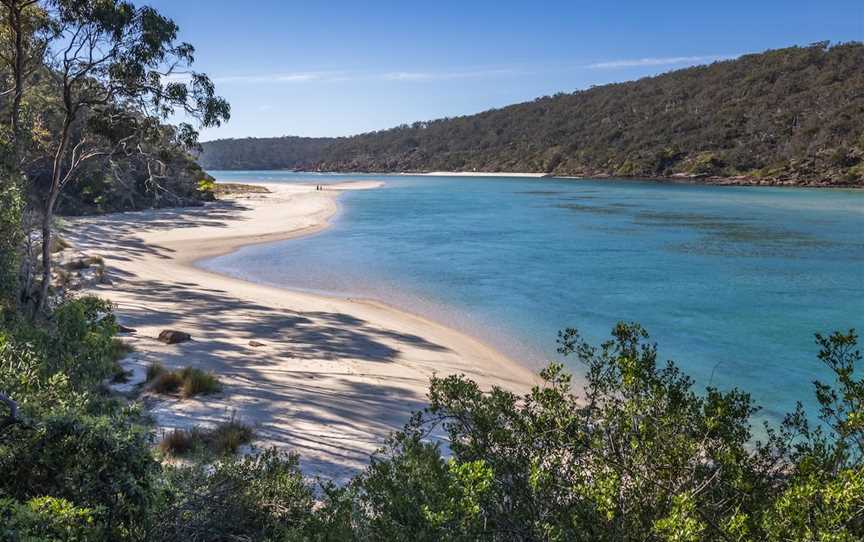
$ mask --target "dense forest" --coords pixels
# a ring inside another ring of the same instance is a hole
[[[468,116],[415,123],[381,131],[336,139],[280,138],[222,140],[204,143],[200,162],[205,169],[292,169],[333,171],[406,172],[436,171],[533,172],[572,176],[735,178],[739,182],[785,182],[797,184],[864,184],[864,44],[856,42],[830,46],[826,43],[780,49],[628,82],[557,95]]]
[[[813,353],[831,379],[813,384],[819,408],[814,414],[799,408],[756,440],[752,422],[758,408],[744,390],[699,389],[672,361],[663,363],[647,332],[636,323],[618,323],[606,343],[591,345],[571,328],[560,333],[559,352],[584,366],[584,381],[578,389],[560,364],[552,364],[541,373],[542,383],[521,396],[497,387],[487,390],[459,375],[431,379],[427,405],[386,441],[364,469],[343,486],[304,477],[293,450],[252,448],[238,454],[255,432],[241,420],[158,433],[140,391],[120,394],[112,386],[130,377],[120,363],[130,350],[110,302],[64,286],[57,253],[64,251],[55,212],[64,208],[90,212],[198,202],[214,188],[188,156],[196,141],[196,128],[164,123],[180,107],[205,128],[227,120],[230,110],[206,75],[191,71],[194,48],[177,40],[178,25],[155,10],[123,0],[0,0],[0,289],[0,540],[13,542],[190,541],[624,541],[715,542],[856,541],[864,540],[864,385],[857,334],[852,330],[816,336]],[[146,368],[148,386],[182,398],[219,389],[218,376],[193,367],[167,368],[156,360]],[[167,76],[179,67],[188,76],[181,81]],[[446,435],[446,450],[429,435]],[[180,295],[153,286],[155,296]]]

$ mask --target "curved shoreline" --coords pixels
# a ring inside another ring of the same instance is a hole
[[[197,261],[232,252],[245,246],[300,237],[322,231],[338,211],[337,197],[343,190],[375,187],[369,183],[341,184],[338,190],[315,191],[311,186],[261,183],[272,193],[224,200],[204,208],[160,210],[76,219],[71,239],[82,252],[103,256],[113,285],[98,285],[92,290],[116,303],[119,320],[139,331],[131,340],[135,352],[127,362],[138,372],[155,360],[170,366],[191,365],[215,372],[226,386],[223,394],[192,400],[149,398],[157,425],[164,428],[206,425],[225,418],[231,410],[257,427],[258,446],[275,445],[299,452],[305,473],[344,481],[367,463],[369,455],[382,445],[388,433],[401,428],[412,412],[424,407],[429,376],[463,373],[487,388],[495,384],[521,393],[537,381],[534,373],[466,333],[377,301],[339,298],[262,285],[196,267]],[[191,332],[194,341],[170,347],[154,340],[159,331],[168,327]]]

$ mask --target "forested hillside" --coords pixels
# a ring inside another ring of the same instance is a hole
[[[541,172],[558,175],[643,177],[726,177],[742,182],[784,182],[798,184],[864,184],[864,44],[857,42],[830,46],[825,43],[769,51],[629,82],[549,97],[469,116],[434,120],[346,138],[328,139],[275,138],[213,141],[204,144],[200,162],[206,169],[310,169],[326,171],[485,171]]]
[[[203,167],[211,169],[246,170],[267,169],[315,169],[317,165],[324,157],[324,151],[338,140],[334,138],[312,138],[287,136],[276,138],[249,138],[216,140],[202,144],[203,150],[199,160]]]

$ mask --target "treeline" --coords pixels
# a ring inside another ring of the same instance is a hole
[[[309,140],[298,146],[296,138],[225,140],[204,143],[200,162],[206,169],[277,168],[335,171],[406,172],[435,171],[532,172],[571,176],[659,177],[723,177],[752,182],[787,182],[797,184],[864,184],[864,44],[855,42],[830,46],[826,43],[768,51],[625,83],[606,85],[568,94],[561,94],[469,116],[434,120],[346,138]]]
[[[280,169],[303,170],[314,170],[324,158],[326,149],[338,140],[334,138],[316,138],[288,136],[275,138],[252,138],[224,139],[201,143],[202,149],[198,159],[202,167],[212,170],[276,170]]]

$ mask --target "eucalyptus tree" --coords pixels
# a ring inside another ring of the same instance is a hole
[[[178,25],[152,8],[121,0],[52,0],[41,3],[55,28],[46,61],[51,81],[60,101],[60,120],[53,138],[50,177],[39,189],[42,209],[41,232],[42,279],[35,312],[45,308],[49,293],[52,268],[51,242],[54,213],[58,198],[66,186],[75,181],[82,165],[90,161],[142,153],[141,141],[151,137],[160,120],[166,120],[179,111],[196,121],[200,127],[217,126],[230,117],[230,108],[227,102],[216,95],[214,85],[206,75],[193,71],[194,46],[177,40]],[[198,135],[194,127],[184,123],[178,131],[178,138],[188,145],[195,144]]]

